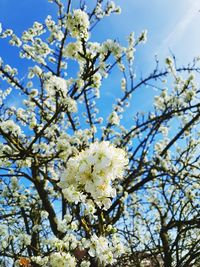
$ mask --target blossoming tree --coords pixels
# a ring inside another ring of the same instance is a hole
[[[127,47],[121,46],[117,41],[109,40],[99,43],[91,41],[92,31],[97,23],[113,13],[120,13],[120,8],[112,1],[96,0],[96,5],[87,7],[81,0],[79,8],[74,8],[72,1],[49,0],[58,9],[56,20],[48,15],[44,23],[36,22],[19,37],[11,30],[0,26],[0,38],[8,38],[9,44],[18,48],[20,58],[30,61],[26,74],[0,60],[0,74],[2,89],[0,93],[0,193],[0,266],[31,266],[68,267],[79,266],[83,267],[122,266],[145,266],[146,262],[152,266],[178,267],[199,266],[200,262],[199,171],[199,128],[198,124],[200,115],[199,89],[195,79],[195,73],[199,74],[198,57],[187,67],[178,67],[174,58],[167,58],[165,66],[160,71],[157,60],[155,69],[144,78],[136,78],[134,70],[134,55],[136,47],[147,39],[144,31],[137,39],[132,32],[129,37]],[[123,120],[125,113],[130,113],[129,104],[138,90],[146,90],[145,86],[156,87],[158,92],[150,109],[130,115],[131,125]],[[114,68],[118,69],[120,80],[118,97],[110,108],[110,114],[105,115],[102,94],[103,81],[110,76]],[[11,105],[9,98],[20,98],[18,106]],[[74,68],[74,75],[67,74],[69,68]],[[170,83],[165,80],[168,76]]]

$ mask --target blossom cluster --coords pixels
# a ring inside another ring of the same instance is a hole
[[[102,2],[98,2],[95,9],[95,15],[98,19],[102,19],[105,16],[110,16],[111,12],[112,13],[120,14],[121,13],[121,9],[118,5],[117,7],[113,1],[109,1],[108,3],[107,1],[107,5],[104,10],[101,3]]]
[[[53,267],[64,267],[68,266],[75,267],[76,265],[75,257],[73,257],[68,253],[63,253],[65,252],[59,253],[61,252],[54,252],[56,253],[52,253],[50,257],[50,266]]]
[[[68,95],[68,84],[66,80],[62,78],[55,76],[51,76],[46,80],[45,85],[45,87],[47,94],[54,103],[56,99],[57,98],[59,97],[61,103],[65,104],[67,107],[69,112],[76,112],[77,110],[76,102],[71,98]]]
[[[92,143],[87,149],[82,151],[76,156],[72,157],[68,160],[66,168],[63,173],[59,184],[62,189],[63,193],[65,197],[69,202],[73,202],[77,203],[87,200],[85,199],[91,197],[94,201],[99,207],[104,206],[104,209],[108,209],[112,203],[110,199],[116,196],[116,190],[112,186],[112,181],[123,178],[124,170],[128,162],[125,151],[119,148],[116,148],[106,141]]]
[[[98,259],[101,264],[113,264],[116,262],[116,258],[117,258],[122,255],[121,254],[125,252],[125,250],[123,244],[122,244],[117,236],[118,235],[113,235],[112,239],[112,243],[109,243],[108,239],[107,238],[102,236],[98,237],[97,237],[95,233],[91,238],[89,252],[88,252],[90,256],[95,257]]]
[[[0,128],[7,134],[11,134],[20,136],[21,134],[21,130],[19,126],[12,120],[6,120],[8,121],[4,121],[0,122]]]
[[[87,40],[89,36],[89,32],[88,31],[90,23],[89,22],[89,18],[87,14],[83,11],[79,9],[75,9],[77,10],[74,10],[73,14],[70,13],[67,18],[67,27],[69,30],[72,36],[73,37],[79,39],[85,39]]]

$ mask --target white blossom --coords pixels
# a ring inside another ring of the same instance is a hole
[[[120,119],[118,115],[114,110],[110,115],[108,119],[109,123],[111,123],[113,125],[119,125],[120,121]]]
[[[92,197],[99,206],[104,206],[104,209],[108,209],[112,203],[110,199],[116,196],[116,190],[112,186],[112,181],[118,178],[122,180],[125,168],[128,163],[125,151],[121,149],[113,147],[109,142],[96,142],[91,144],[89,148],[81,152],[76,156],[70,158],[67,163],[67,166],[62,175],[60,186],[63,190],[63,193],[68,201],[77,203],[81,201],[82,196],[82,192],[90,193]]]
[[[50,259],[50,266],[53,267],[65,267],[69,266],[72,267],[76,267],[76,262],[75,258],[68,253],[60,252],[55,252],[51,254]]]
[[[73,13],[68,15],[67,20],[67,26],[69,30],[71,33],[72,37],[74,37],[78,39],[88,39],[89,35],[88,28],[89,30],[89,19],[87,13],[79,9],[77,9],[73,11]]]

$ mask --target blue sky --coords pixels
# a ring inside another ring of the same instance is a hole
[[[135,66],[138,73],[149,73],[154,65],[154,55],[157,54],[162,66],[166,56],[170,55],[170,50],[175,54],[180,65],[188,62],[195,56],[200,55],[200,0],[115,0],[115,2],[121,6],[122,12],[120,16],[114,15],[104,20],[98,24],[91,40],[102,41],[108,38],[117,39],[124,44],[128,35],[133,30],[137,37],[143,29],[147,29],[148,33],[148,40],[146,44],[141,46],[137,49]],[[0,0],[0,20],[5,28],[13,28],[16,33],[20,35],[22,31],[31,26],[35,20],[43,22],[47,15],[55,13],[54,6],[46,0]],[[5,60],[5,62],[13,66],[18,65],[21,71],[25,70],[27,66],[26,62],[18,64],[16,51],[12,48],[8,49],[7,45],[5,41],[0,41],[0,54]],[[144,94],[139,93],[137,96],[135,107],[145,108],[145,105],[151,105],[151,99]],[[112,79],[112,83],[109,81],[104,84],[111,89],[107,91],[108,103],[114,98],[113,89],[118,83],[119,86],[119,80]],[[91,0],[86,0],[86,3],[90,3],[94,4],[97,1]],[[79,3],[79,0],[74,0],[74,3]],[[143,102],[143,94],[145,98]]]

